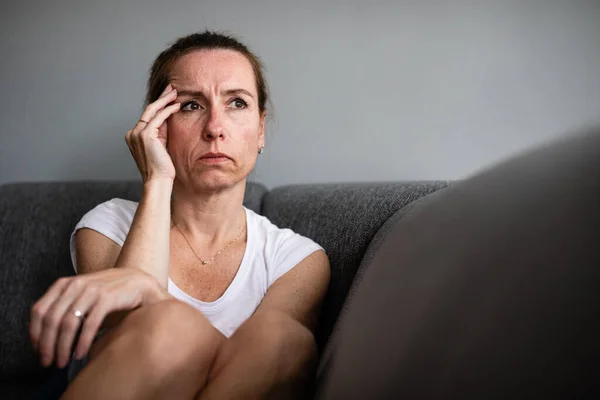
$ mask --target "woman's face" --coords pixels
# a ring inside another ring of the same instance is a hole
[[[178,60],[172,69],[169,81],[177,91],[177,102],[181,104],[180,110],[167,120],[168,148],[176,170],[176,179],[199,190],[216,190],[230,187],[244,180],[251,172],[256,162],[258,151],[264,144],[264,130],[265,114],[260,113],[258,103],[258,95],[252,66],[245,56],[232,50],[202,50],[189,53]]]

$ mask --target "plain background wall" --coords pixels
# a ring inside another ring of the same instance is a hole
[[[140,177],[124,141],[124,133],[139,119],[149,65],[157,54],[177,37],[206,28],[231,31],[243,39],[265,62],[276,113],[270,128],[269,140],[252,178],[273,187],[281,184],[343,181],[375,181],[460,178],[513,152],[553,138],[569,130],[600,121],[600,0],[451,1],[268,1],[202,1],[198,0],[70,1],[64,0],[19,2],[3,0],[0,11],[0,181],[135,178]]]

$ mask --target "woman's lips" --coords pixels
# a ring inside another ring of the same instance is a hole
[[[200,157],[200,162],[207,164],[217,164],[229,161],[231,160],[227,157],[221,156],[206,156],[201,158]]]
[[[229,161],[230,161],[230,159],[228,155],[224,153],[218,152],[208,152],[201,156],[199,160],[203,163],[206,164],[211,164],[211,165],[223,163]]]

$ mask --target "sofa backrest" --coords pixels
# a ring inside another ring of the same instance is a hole
[[[31,307],[57,278],[73,275],[69,251],[69,239],[72,229],[83,215],[98,204],[115,197],[138,201],[142,190],[140,182],[87,182],[20,183],[0,186],[0,320],[2,324],[0,332],[0,381],[26,376],[31,382],[45,374],[30,346],[27,330]],[[323,348],[336,321],[360,263],[375,234],[396,211],[417,199],[446,186],[448,182],[409,182],[405,183],[377,183],[285,186],[269,191],[261,184],[248,183],[244,206],[264,215],[281,228],[290,228],[322,245],[329,256],[332,269],[332,282],[322,313],[317,334],[318,346]]]
[[[7,380],[27,374],[29,379],[35,380],[36,374],[40,376],[44,373],[39,364],[38,359],[31,349],[27,331],[31,307],[57,278],[74,274],[69,252],[69,239],[73,228],[83,215],[100,203],[115,197],[138,201],[142,192],[141,183],[132,181],[112,182],[86,182],[23,183],[0,185],[0,380]],[[250,209],[259,213],[263,195],[268,191],[262,184],[248,183],[244,203]]]

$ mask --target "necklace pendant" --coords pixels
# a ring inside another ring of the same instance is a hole
[[[209,261],[207,260],[202,260],[202,265],[205,265],[209,263]]]

